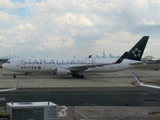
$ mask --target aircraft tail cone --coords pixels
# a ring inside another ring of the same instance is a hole
[[[125,106],[126,106],[130,105],[128,103],[128,97],[126,97],[126,102]]]

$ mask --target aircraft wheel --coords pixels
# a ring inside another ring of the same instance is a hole
[[[80,74],[79,76],[77,73],[76,78],[80,78]]]
[[[75,78],[77,76],[74,74],[72,74],[72,77]]]
[[[84,75],[79,76],[82,78],[84,78]]]
[[[16,74],[14,72],[13,77],[14,78],[16,78]]]

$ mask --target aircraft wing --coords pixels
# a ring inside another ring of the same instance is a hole
[[[11,91],[16,90],[18,88],[19,80],[18,80],[15,88],[3,89],[0,90],[0,92]]]
[[[85,70],[89,68],[100,67],[107,65],[118,64],[122,62],[125,57],[128,53],[129,52],[125,52],[116,62],[110,63],[100,64],[88,65],[74,66],[69,68],[69,70],[77,71],[81,71]]]
[[[160,86],[156,86],[147,84],[144,84],[137,75],[133,72],[132,73],[133,75],[140,85],[141,86],[153,88],[160,89]]]

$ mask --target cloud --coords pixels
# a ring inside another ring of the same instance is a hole
[[[144,19],[138,23],[136,24],[141,25],[149,25],[154,26],[155,25],[159,25],[160,22],[158,20],[157,23],[153,20],[152,21],[148,21],[145,19]]]
[[[22,31],[26,30],[31,31],[35,31],[36,29],[36,27],[29,23],[25,23],[24,25],[20,24],[20,25],[13,27],[16,29]]]
[[[158,51],[153,50],[154,46],[158,49],[159,42],[160,20],[160,4],[158,0],[151,1],[149,0],[145,0],[141,1],[137,0],[133,1],[119,0],[120,1],[112,0],[84,0],[86,1],[78,0],[66,0],[68,1],[61,0],[57,1],[49,0],[27,0],[23,1],[19,0],[6,0],[0,3],[0,37],[1,45],[0,52],[1,50],[0,56],[3,56],[8,53],[17,54],[17,56],[21,56],[26,57],[23,55],[30,56],[31,53],[38,57],[46,56],[46,54],[58,57],[71,57],[74,55],[78,57],[82,57],[87,56],[91,54],[97,55],[102,53],[102,51],[106,51],[107,54],[112,53],[116,55],[120,55],[134,45],[142,36],[147,35],[151,36],[149,41],[154,41],[147,45],[146,52],[153,55],[158,57]]]
[[[59,24],[59,25],[63,24],[67,24],[72,26],[83,27],[90,27],[94,25],[89,18],[88,19],[85,15],[81,14],[83,15],[79,14],[67,13],[65,15],[58,18],[56,18],[56,20]]]
[[[56,36],[51,35],[49,36],[48,36],[46,40],[41,44],[49,49],[51,49],[55,47],[61,49],[59,48],[65,47],[69,47],[74,45],[74,40],[69,38],[67,38]]]
[[[10,18],[9,14],[6,13],[2,11],[0,11],[0,17],[1,21],[8,20]]]
[[[15,4],[13,3],[9,0],[3,0],[5,1],[0,1],[0,8],[6,8],[6,9],[15,7]]]
[[[0,41],[5,41],[6,39],[6,38],[0,35]]]
[[[45,48],[43,48],[39,46],[34,49],[36,49],[40,51],[45,51]]]
[[[108,53],[109,54],[110,53],[118,55],[120,55],[127,51],[128,51],[140,40],[142,36],[138,35],[133,35],[129,32],[125,31],[122,30],[122,31],[115,33],[107,33],[104,38],[97,40],[94,42],[94,45],[98,47],[100,49],[97,49],[97,52],[100,52],[105,50],[107,54]],[[113,47],[110,47],[111,46]]]
[[[25,30],[25,27],[23,25],[19,25],[14,27],[16,28],[14,29],[21,30]]]

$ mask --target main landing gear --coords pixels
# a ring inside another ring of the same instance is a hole
[[[16,73],[13,73],[13,78],[16,78]]]
[[[84,75],[74,74],[72,74],[72,77],[75,78],[84,78]]]

